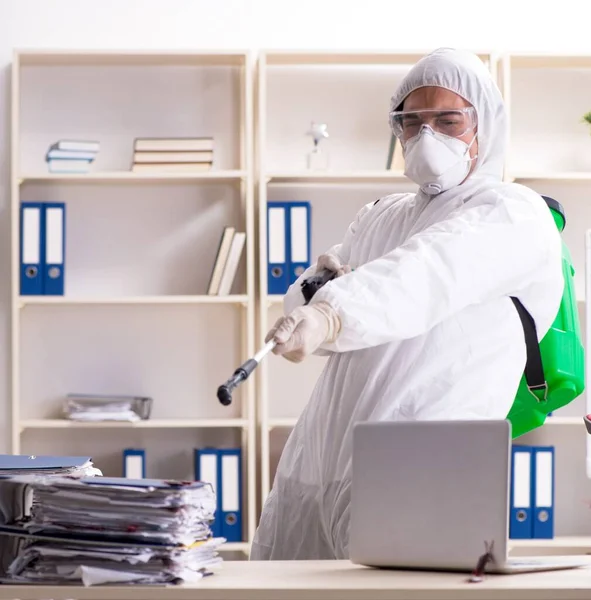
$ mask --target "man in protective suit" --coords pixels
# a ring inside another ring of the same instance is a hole
[[[487,68],[474,54],[441,48],[420,60],[407,74],[390,102],[390,125],[403,146],[406,175],[419,186],[418,192],[387,196],[362,208],[339,244],[328,251],[291,286],[284,300],[285,314],[266,336],[278,342],[274,352],[296,363],[312,353],[330,356],[310,399],[287,442],[254,539],[250,559],[348,559],[352,440],[352,428],[359,421],[470,419],[505,419],[513,402],[527,360],[523,328],[511,296],[518,297],[534,319],[541,340],[557,314],[564,285],[561,270],[561,238],[543,198],[527,187],[502,181],[508,122],[502,98]],[[338,276],[319,290],[306,307],[301,292],[301,280],[326,267]]]

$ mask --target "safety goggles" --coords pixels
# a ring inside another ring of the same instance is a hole
[[[436,109],[427,109],[415,111],[394,111],[389,114],[390,126],[394,135],[402,141],[406,141],[419,133],[423,125],[428,125],[435,131],[451,137],[458,138],[463,136],[476,127],[477,123],[477,116],[474,107],[465,107],[467,108],[442,110]]]

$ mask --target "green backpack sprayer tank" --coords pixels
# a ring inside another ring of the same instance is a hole
[[[527,363],[512,407],[507,417],[512,426],[512,437],[516,438],[544,424],[547,415],[569,403],[583,392],[585,384],[585,359],[581,336],[574,282],[574,270],[569,250],[563,240],[562,245],[562,266],[564,281],[564,289],[558,313],[551,327],[540,342],[538,342],[534,321],[517,298],[512,298],[523,324],[527,350]],[[565,214],[561,205],[553,199],[543,196],[553,216],[557,228],[562,232],[566,223]]]

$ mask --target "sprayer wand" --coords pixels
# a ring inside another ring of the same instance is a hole
[[[262,349],[236,369],[231,377],[222,385],[217,389],[217,396],[220,403],[226,406],[230,405],[232,401],[232,392],[239,384],[246,380],[262,360],[276,346],[275,342],[271,339]],[[311,277],[304,280],[301,285],[306,305],[311,300],[315,293],[329,281],[335,277],[335,272],[324,270]]]

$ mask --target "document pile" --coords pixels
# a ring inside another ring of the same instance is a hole
[[[7,567],[13,562],[18,553],[18,549],[25,543],[22,537],[8,536],[2,532],[5,527],[14,528],[16,532],[23,532],[23,525],[30,519],[33,502],[33,493],[31,481],[46,479],[53,477],[87,478],[102,475],[101,471],[93,466],[92,458],[85,456],[46,456],[24,455],[0,455],[0,528],[0,573],[5,575]]]
[[[158,480],[134,480],[122,478],[91,478],[78,480],[67,478],[47,478],[30,482],[34,495],[31,519],[23,525],[26,541],[19,548],[15,558],[7,568],[5,583],[41,583],[50,585],[81,584],[86,586],[111,583],[148,584],[171,584],[196,581],[213,573],[212,569],[223,563],[217,552],[225,538],[212,538],[210,526],[216,506],[215,495],[211,484],[200,482],[178,482]],[[0,489],[7,485],[16,485],[21,478],[0,481]]]
[[[77,421],[95,422],[102,421],[122,421],[131,422],[148,419],[150,415],[152,403],[152,398],[136,396],[112,395],[71,394],[66,397],[63,408],[66,418]]]

